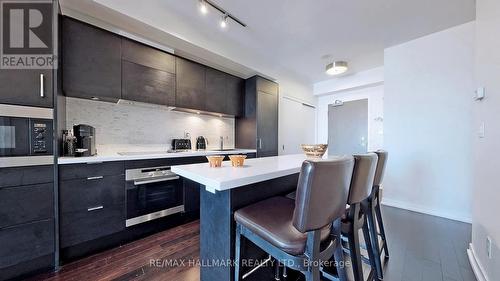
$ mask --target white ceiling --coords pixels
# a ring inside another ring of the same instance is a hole
[[[383,48],[398,44],[460,24],[474,20],[475,16],[475,0],[291,0],[251,0],[212,0],[217,4],[246,23],[249,27],[243,28],[231,21],[227,30],[221,31],[218,24],[220,14],[211,9],[209,15],[202,16],[197,8],[198,0],[94,0],[91,7],[84,11],[77,6],[90,1],[76,0],[61,0],[61,4],[97,17],[102,16],[97,9],[106,7],[130,18],[148,25],[190,45],[196,46],[210,53],[233,62],[236,71],[243,75],[250,74],[246,68],[274,77],[285,75],[292,79],[297,79],[305,83],[312,83],[332,78],[324,73],[324,67],[331,60],[348,60],[351,73],[383,65]],[[189,50],[182,50],[182,44],[174,43],[169,45],[179,52],[191,53]],[[207,60],[202,53],[192,54]]]

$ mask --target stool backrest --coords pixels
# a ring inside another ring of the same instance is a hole
[[[378,158],[376,170],[374,180],[374,186],[380,186],[382,182],[384,176],[386,164],[388,156],[388,152],[383,150],[378,150],[374,152],[377,154]]]
[[[365,154],[354,155],[355,162],[353,174],[347,203],[351,205],[361,202],[366,199],[370,195],[373,185],[378,156],[374,153],[369,153]]]
[[[345,212],[345,205],[353,172],[354,160],[352,156],[343,156],[338,158],[330,160],[316,160],[318,161],[307,160],[303,162],[299,178],[296,195],[295,206],[293,217],[293,224],[296,229],[303,233],[314,230],[320,229],[331,223]]]

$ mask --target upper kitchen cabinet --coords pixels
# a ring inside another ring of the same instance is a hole
[[[238,77],[233,76],[227,74],[225,79],[226,87],[226,106],[225,113],[230,115],[237,116],[243,116],[244,112],[244,90],[245,80]]]
[[[220,71],[211,68],[207,68],[206,73],[206,95],[205,97],[206,101],[205,106],[206,106],[205,110],[210,112],[225,113],[226,109],[227,92],[226,89],[226,74]]]
[[[98,99],[109,101],[116,101],[121,98],[121,38],[117,35],[78,21],[65,17],[62,24],[62,72],[63,90],[66,96],[85,98]]]
[[[257,149],[257,157],[261,157],[274,156],[278,155],[278,84],[274,82],[258,76],[255,76],[245,81],[245,110],[244,115],[240,118],[236,118],[236,146],[242,148]]]
[[[0,72],[0,103],[31,106],[48,107],[53,107],[53,95],[52,70],[22,70],[14,69],[10,70],[2,69]]]
[[[167,105],[175,105],[175,57],[169,54],[156,49],[124,38],[122,41],[122,98],[124,99],[148,103]]]
[[[243,92],[244,80],[242,79],[211,68],[207,68],[206,73],[206,111],[220,113],[235,116],[239,116],[242,114],[243,104]]]
[[[177,108],[178,107],[199,110],[205,110],[205,100],[206,94],[205,85],[206,81],[205,77],[206,71],[206,67],[188,60],[177,57],[176,60],[176,99],[175,103]]]

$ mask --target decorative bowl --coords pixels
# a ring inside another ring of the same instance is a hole
[[[328,147],[328,145],[326,144],[302,144],[301,147],[307,157],[312,158],[322,158],[326,151]]]
[[[242,167],[247,156],[245,155],[230,155],[229,157],[231,161],[232,166],[235,167]]]
[[[212,156],[206,156],[209,162],[209,166],[212,167],[221,167],[222,165],[222,161],[224,160],[225,156],[221,155],[223,156],[218,155],[214,155]]]

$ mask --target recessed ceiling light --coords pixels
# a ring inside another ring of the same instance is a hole
[[[348,63],[344,61],[334,61],[326,66],[326,73],[329,75],[338,75],[344,73],[348,70]]]
[[[200,12],[203,14],[207,14],[208,13],[208,9],[207,4],[204,0],[200,0],[199,3]]]
[[[224,29],[227,27],[227,20],[228,16],[227,15],[223,15],[220,22],[220,27]]]

